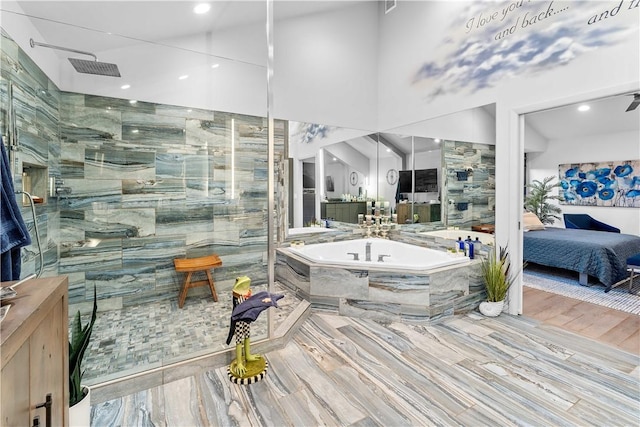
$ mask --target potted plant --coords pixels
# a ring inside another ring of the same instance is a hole
[[[481,267],[482,278],[485,283],[485,287],[487,296],[487,300],[480,304],[479,309],[482,314],[492,317],[498,316],[502,311],[504,307],[504,303],[508,295],[509,288],[513,283],[517,274],[512,275],[508,249],[507,247],[499,247],[499,254],[496,253],[496,248],[494,247],[489,252],[488,257],[482,260]]]
[[[550,183],[556,176],[548,176],[541,181],[533,179],[532,183],[527,185],[530,190],[529,194],[525,197],[524,208],[528,211],[534,213],[540,220],[544,224],[551,224],[556,220],[561,218],[557,215],[561,213],[561,209],[555,205],[548,202],[551,200],[560,200],[559,196],[550,194],[554,189],[560,186],[560,182]]]
[[[77,312],[71,326],[71,337],[69,343],[69,417],[69,426],[86,426],[90,425],[90,389],[82,384],[82,379],[84,372],[81,365],[84,355],[89,343],[97,314],[97,306],[96,289],[94,285],[94,301],[92,314],[89,323],[83,326],[81,322],[81,316],[80,311]]]

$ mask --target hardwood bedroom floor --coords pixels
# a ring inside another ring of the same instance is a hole
[[[523,315],[528,317],[560,328],[640,356],[640,316],[547,292],[524,286],[523,295]]]

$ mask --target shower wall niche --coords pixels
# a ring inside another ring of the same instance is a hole
[[[23,161],[22,170],[22,191],[30,194],[35,204],[43,204],[47,202],[49,190],[49,185],[48,168],[38,165],[30,164]],[[22,202],[23,206],[28,206],[30,203],[26,194],[23,194]]]

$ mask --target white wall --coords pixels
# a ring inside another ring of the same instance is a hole
[[[336,157],[340,161],[350,166],[350,169],[354,169],[365,175],[369,174],[369,158],[353,148],[345,142],[339,143],[324,147],[329,154]],[[328,165],[332,163],[332,158],[327,158]],[[356,138],[355,141],[360,141],[360,138]],[[375,156],[375,152],[371,154]]]
[[[507,108],[524,106],[617,85],[621,83],[638,82],[640,41],[638,35],[640,7],[629,10],[630,0],[624,0],[624,7],[614,16],[589,25],[590,17],[618,5],[618,1],[578,1],[556,2],[542,1],[522,2],[522,6],[507,14],[504,20],[500,19],[503,10],[518,1],[481,2],[477,1],[434,1],[418,2],[401,0],[393,11],[380,19],[379,92],[379,125],[387,129],[495,102],[506,103]],[[547,18],[522,28],[523,20],[547,11],[550,5],[553,11]],[[497,34],[519,22],[513,35],[496,40]],[[496,12],[499,18],[478,27],[479,19]],[[474,25],[470,31],[466,26],[472,19]]]
[[[29,18],[14,14],[2,13],[2,26],[61,90],[82,93],[261,116],[267,115],[267,62],[268,54],[265,21],[248,23],[218,30],[214,21],[211,31],[177,39],[161,40],[151,43],[54,23],[47,24],[66,36],[44,38],[36,32]],[[377,111],[378,3],[373,1],[361,1],[334,10],[278,19],[278,12],[288,8],[301,9],[304,2],[276,1],[273,31],[274,49],[274,70],[272,82],[273,109],[270,113],[275,118],[325,124],[365,130],[368,134],[376,131]],[[93,39],[97,47],[108,38],[117,40],[120,47],[110,50],[94,50],[100,61],[117,64],[123,78],[103,77],[77,73],[66,59],[74,54],[43,48],[31,48],[28,41],[31,37],[45,43],[74,47],[74,40]],[[2,8],[23,12],[15,2],[2,1]],[[266,17],[266,6],[257,2],[245,2],[247,8],[264,7]],[[153,16],[140,25],[153,25]],[[123,84],[131,84],[131,89],[121,90]],[[180,75],[189,75],[189,79],[177,80]],[[219,68],[211,69],[213,63],[219,64]]]
[[[640,134],[636,132],[627,132],[602,135],[595,135],[570,139],[549,140],[547,151],[539,153],[530,153],[528,157],[529,175],[531,180],[541,180],[548,176],[558,176],[558,168],[559,164],[584,163],[598,161],[613,161],[634,160],[640,158]],[[604,207],[597,207],[562,205],[557,203],[564,213],[581,213],[588,214],[596,219],[619,228],[623,234],[640,235],[640,208]],[[560,224],[554,224],[554,226],[565,226],[560,220]]]
[[[52,81],[58,82],[60,75],[60,60],[53,50],[41,48],[30,48],[29,42],[32,38],[36,41],[43,41],[44,38],[33,25],[30,20],[17,14],[24,14],[23,9],[19,6],[17,2],[10,0],[3,0],[1,4],[2,8],[11,11],[16,12],[16,14],[0,11],[0,23],[2,27],[11,37],[45,73]]]
[[[334,182],[334,191],[332,192],[325,188],[327,198],[340,198],[342,194],[352,194],[348,180],[348,168],[343,164],[339,162],[332,162],[329,158],[325,168],[325,178],[330,175]]]
[[[541,152],[546,150],[548,146],[548,140],[544,137],[532,127],[527,124],[525,118],[524,140],[525,144],[524,148],[526,152]]]
[[[378,200],[383,201],[390,201],[390,208],[395,208],[395,200],[397,188],[397,183],[391,186],[387,180],[387,172],[391,169],[401,170],[401,158],[395,156],[382,156],[379,160],[379,175],[377,179],[378,185]]]
[[[329,12],[319,13],[276,22],[274,32],[274,116],[278,118],[359,129],[368,129],[370,134],[377,129],[378,35],[378,2],[357,2],[356,5]],[[277,6],[286,7],[287,1]]]
[[[460,141],[481,143],[484,144],[495,145],[496,135],[495,117],[488,113],[484,107],[476,107],[420,121],[396,128],[389,132],[405,135],[409,135]]]

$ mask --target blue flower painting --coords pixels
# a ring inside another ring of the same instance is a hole
[[[631,161],[618,161],[559,165],[561,204],[588,206],[633,207],[640,207],[640,159]]]

